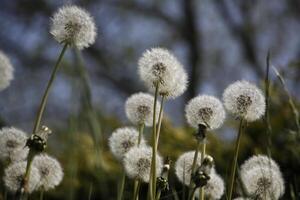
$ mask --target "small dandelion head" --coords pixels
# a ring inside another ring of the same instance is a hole
[[[125,170],[128,176],[131,178],[140,180],[144,182],[149,182],[151,168],[152,152],[152,148],[144,145],[140,147],[134,147],[129,150],[125,155],[124,160],[124,164]],[[163,162],[161,156],[157,155],[156,160],[156,174],[157,178],[161,174],[163,167]]]
[[[285,186],[284,188],[284,183],[281,172],[272,168],[271,168],[267,165],[263,166],[257,166],[252,168],[247,171],[245,171],[241,172],[241,179],[247,192],[248,193],[249,193],[251,197],[258,199],[278,199],[284,194]]]
[[[138,141],[139,133],[135,128],[131,127],[122,127],[124,128],[119,128],[115,130],[112,134],[109,139],[109,143],[110,149],[113,154],[118,160],[122,160],[123,159],[125,154],[133,147],[138,145]],[[142,136],[141,141],[141,145],[146,144]]]
[[[125,108],[126,114],[129,120],[134,124],[140,125],[144,124],[147,126],[152,126],[153,120],[153,114],[154,98],[152,95],[145,93],[140,93],[142,92],[134,94],[128,98],[125,104]],[[157,115],[158,115],[160,108],[160,104],[161,103],[157,102],[156,111]],[[158,120],[158,117],[156,117],[156,124]]]
[[[158,84],[160,85],[161,91],[159,91],[161,94],[166,93],[167,96],[169,92],[174,96],[180,93],[179,89],[183,92],[185,89],[182,85],[181,87],[177,86],[174,78],[179,77],[178,73],[183,73],[184,71],[181,65],[177,59],[167,50],[162,48],[153,48],[148,50],[143,54],[138,63],[139,65],[139,74],[141,78],[146,84],[149,88],[149,89],[153,91],[154,86]],[[184,82],[183,85],[186,85],[185,78],[181,78],[181,82]],[[176,92],[171,90],[178,90]]]
[[[214,200],[221,199],[222,195],[223,196],[225,188],[223,179],[215,172],[214,172],[210,174],[210,178],[206,185],[204,186],[205,196],[208,199],[212,199]],[[197,197],[199,197],[199,189],[197,189],[195,195]]]
[[[223,123],[225,118],[225,112],[222,103],[216,98],[212,96],[205,95],[201,95],[194,98],[189,101],[185,109],[187,121],[192,127],[197,128],[199,124],[206,126],[207,126],[207,128],[211,130],[219,128]]]
[[[47,191],[54,188],[60,184],[63,178],[63,172],[62,168],[60,164],[56,159],[45,154],[40,154],[42,155],[35,156],[33,162],[33,166],[37,168],[40,174],[40,186],[46,191]]]
[[[14,162],[23,160],[27,157],[29,150],[29,148],[24,146],[26,146],[27,137],[26,133],[20,130],[13,127],[4,127],[0,132],[0,159],[7,159]]]
[[[259,89],[254,85],[246,81],[237,81],[226,88],[223,95],[223,98],[226,109],[233,114],[239,117],[242,117],[249,122],[254,121],[260,118],[264,115],[265,111],[265,98],[263,94],[260,89]]]
[[[5,185],[11,192],[15,192],[19,189],[21,185],[25,174],[27,162],[25,161],[21,161],[23,162],[17,162],[13,163],[6,168],[4,174],[5,172],[3,180],[5,181]],[[30,193],[39,188],[40,176],[38,169],[34,166],[33,166],[29,169],[31,169],[28,184],[28,192]]]
[[[1,51],[0,52],[0,91],[4,90],[5,89],[10,85],[10,83],[13,79],[13,72],[14,70],[9,58]]]
[[[66,43],[70,45],[75,46],[79,49],[87,48],[88,47],[95,42],[96,34],[96,29],[95,25],[94,20],[87,11],[77,6],[72,5],[70,6],[65,6],[59,9],[54,15],[52,19],[51,29],[50,32],[59,43]]]
[[[241,166],[241,173],[248,172],[246,171],[250,170],[255,167],[261,167],[265,166],[266,167],[270,167],[275,170],[280,171],[280,168],[276,162],[272,159],[267,156],[263,155],[254,155],[244,162]]]
[[[181,182],[186,185],[188,185],[190,184],[192,169],[193,162],[195,151],[188,151],[190,152],[183,153],[178,159],[175,164],[175,171],[176,175],[180,182]],[[195,169],[199,168],[201,165],[201,153],[199,153],[196,162]]]

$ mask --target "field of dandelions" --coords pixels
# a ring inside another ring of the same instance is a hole
[[[13,125],[4,127],[0,131],[1,182],[0,199],[129,199],[135,200],[140,199],[156,200],[161,199],[211,200],[222,199],[236,200],[249,199],[266,200],[289,199],[299,199],[299,165],[299,146],[300,130],[297,106],[286,87],[284,79],[274,66],[270,65],[270,56],[267,57],[266,78],[259,83],[252,83],[246,80],[233,80],[218,97],[200,94],[189,100],[181,114],[185,116],[188,127],[174,128],[169,120],[164,118],[165,104],[171,104],[173,100],[184,93],[189,86],[189,79],[183,65],[169,50],[161,47],[149,48],[137,60],[137,76],[149,90],[133,94],[124,103],[124,111],[129,121],[125,126],[111,119],[98,119],[97,114],[87,98],[87,116],[85,120],[71,121],[71,127],[64,135],[58,137],[56,133],[60,131],[47,126],[47,121],[42,120],[48,97],[66,51],[75,50],[80,65],[78,71],[82,78],[82,85],[90,93],[87,79],[88,75],[81,52],[95,42],[97,31],[93,18],[85,9],[70,4],[58,9],[51,19],[50,32],[61,47],[45,90],[41,95],[40,105],[36,114],[36,119],[33,123],[32,132],[26,133]],[[14,69],[5,52],[0,51],[0,90],[9,90],[10,83],[14,78]],[[283,94],[288,100],[289,110],[285,111],[286,123],[276,122],[283,108],[277,105],[276,110],[270,107],[271,91]],[[236,138],[233,143],[222,142],[213,135],[222,126],[235,126]],[[276,91],[272,88],[268,77],[271,73],[276,75],[280,84]],[[78,132],[75,126],[90,127],[93,134]],[[111,132],[109,138],[103,138],[97,135],[100,129]],[[51,140],[59,140],[58,145],[51,148]],[[276,131],[271,130],[276,126]]]

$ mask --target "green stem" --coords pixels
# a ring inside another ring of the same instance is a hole
[[[124,188],[125,184],[125,180],[126,176],[124,169],[123,168],[123,172],[119,187],[118,196],[117,200],[118,198],[118,200],[122,200],[123,196]]]
[[[163,108],[164,104],[165,96],[162,96],[160,108],[158,120],[158,125],[156,137],[156,152],[158,148],[158,145],[160,134],[161,127],[163,115]]]
[[[44,189],[41,189],[40,191],[40,195],[39,200],[43,200],[44,198]]]
[[[134,189],[133,200],[138,200],[139,196],[140,182],[139,180],[135,180],[134,185]]]
[[[159,200],[161,195],[161,190],[160,188],[157,192],[156,196],[156,200]]]
[[[158,94],[159,84],[158,82],[155,86],[154,107],[153,105],[153,123],[152,142],[152,154],[151,169],[149,185],[149,189],[150,199],[152,200],[155,198],[156,194],[156,153],[157,155],[156,150],[156,111]]]
[[[201,158],[201,163],[203,163],[205,157],[206,151],[206,143],[204,140],[202,143]],[[204,188],[205,187],[201,187],[200,189],[199,198],[200,200],[204,200],[205,193]]]
[[[189,187],[188,198],[189,200],[193,198],[193,188],[192,175],[194,174],[195,170],[198,157],[198,155],[199,149],[201,145],[201,141],[197,139],[197,146],[195,150],[193,161],[191,171],[191,175]]]
[[[144,123],[140,125],[139,126],[139,131],[138,142],[138,146],[140,146],[141,140],[143,134],[144,128]]]
[[[234,183],[235,181],[236,168],[237,162],[239,151],[240,144],[241,140],[243,124],[243,118],[241,118],[238,132],[238,137],[236,141],[234,154],[234,158],[231,170],[230,184],[229,193],[229,200],[231,200],[232,199]]]
[[[40,126],[41,121],[43,113],[44,113],[45,108],[49,94],[52,84],[55,78],[61,62],[64,55],[66,51],[68,44],[66,43],[63,48],[59,56],[57,61],[56,62],[50,78],[48,82],[47,86],[41,101],[39,109],[37,113],[37,118],[36,116],[35,124],[33,130],[33,134],[37,132]]]

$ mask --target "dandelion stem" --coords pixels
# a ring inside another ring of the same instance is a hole
[[[134,189],[133,200],[138,200],[139,194],[140,185],[140,181],[139,180],[135,180],[134,185]]]
[[[152,152],[151,171],[150,176],[149,187],[150,199],[152,200],[155,198],[156,194],[156,113],[157,101],[158,95],[159,83],[156,83],[155,86],[154,107],[153,105],[153,123],[152,142]]]
[[[139,126],[139,131],[138,142],[138,146],[140,146],[141,140],[143,134],[144,128],[144,123],[140,125]]]
[[[165,96],[162,96],[160,108],[158,120],[158,125],[156,137],[156,152],[158,148],[158,145],[160,134],[161,127],[163,115],[163,108],[164,104]]]
[[[234,183],[235,181],[236,168],[237,162],[239,151],[240,144],[241,140],[243,124],[244,119],[242,118],[241,117],[240,121],[238,133],[238,137],[236,141],[234,155],[234,159],[232,164],[230,181],[229,196],[228,194],[229,200],[231,200],[232,199]]]
[[[52,84],[55,78],[61,62],[64,55],[68,46],[68,45],[66,42],[59,56],[57,61],[56,62],[50,78],[48,82],[47,86],[41,101],[40,106],[38,110],[36,119],[35,124],[33,130],[33,134],[37,132],[40,126],[41,121],[43,113],[44,113],[45,108],[49,94]]]
[[[203,163],[205,157],[206,151],[206,144],[205,139],[202,143],[201,156],[201,163]],[[199,198],[200,200],[204,200],[204,193],[205,195],[204,187],[201,187],[200,189]]]
[[[189,187],[189,193],[188,198],[189,200],[192,199],[194,194],[193,189],[192,175],[194,174],[195,170],[198,157],[198,153],[201,145],[201,142],[198,138],[197,141],[197,146],[195,150],[193,161],[191,171],[191,177]]]
[[[44,189],[41,189],[40,192],[39,200],[43,200],[44,198]]]
[[[123,168],[123,172],[122,177],[120,181],[118,195],[118,200],[122,200],[123,196],[124,189],[126,176],[124,169]]]

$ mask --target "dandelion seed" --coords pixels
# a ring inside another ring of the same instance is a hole
[[[154,98],[152,95],[145,93],[137,93],[135,94],[134,94],[128,98],[125,104],[125,108],[126,114],[129,120],[134,124],[140,125],[144,124],[147,126],[152,126],[153,118],[153,114]],[[160,108],[160,103],[158,102],[156,107],[156,111],[157,115],[158,115]],[[156,117],[156,124],[158,120],[158,117]]]
[[[8,159],[13,162],[24,160],[27,156],[29,151],[28,147],[24,147],[26,146],[27,137],[26,133],[20,130],[13,127],[9,128],[8,127],[4,127],[0,132],[0,159],[5,160],[3,159]]]
[[[265,98],[263,94],[260,89],[259,89],[254,85],[246,81],[237,81],[226,88],[223,95],[223,98],[226,109],[232,113],[233,114],[239,116],[237,117],[242,117],[249,122],[254,121],[260,118],[264,115],[265,111]]]
[[[0,91],[1,91],[7,88],[10,84],[13,79],[13,72],[14,70],[12,65],[8,57],[1,51],[0,52]]]
[[[109,143],[110,149],[113,154],[118,160],[122,160],[124,157],[125,153],[126,153],[132,148],[138,144],[138,138],[139,134],[137,130],[135,128],[131,127],[122,127],[124,128],[119,128],[114,131],[109,139]],[[145,142],[142,136],[141,140],[141,144],[142,146]]]
[[[5,169],[4,176],[3,180],[4,180],[5,185],[11,192],[15,192],[18,191],[21,185],[26,169],[26,161],[21,161],[23,162],[17,162],[10,165]],[[30,177],[29,176],[28,187],[28,192],[30,193],[39,188],[40,176],[39,172],[37,168],[33,166],[31,166]]]
[[[209,126],[207,128],[211,130],[219,128],[223,123],[225,118],[225,112],[222,103],[216,98],[212,96],[205,95],[201,95],[190,100],[187,105],[185,109],[187,121],[192,127],[197,128],[199,124],[201,124],[205,126]]]
[[[124,164],[125,170],[127,174],[130,178],[137,179],[148,183],[150,178],[151,165],[152,153],[152,147],[143,146],[141,147],[134,147],[129,150],[125,155],[124,160]],[[156,157],[156,177],[160,176],[161,172],[162,172],[163,164],[162,158],[158,155]]]
[[[179,62],[168,50],[160,48],[153,48],[146,51],[140,59],[139,62],[139,74],[141,78],[152,92],[154,89],[156,84],[159,84],[159,91],[160,95],[166,96],[168,98],[174,98],[182,94],[186,89],[187,81],[187,77],[182,66]]]
[[[264,166],[258,166],[251,169],[247,171],[243,171],[243,173],[241,173],[241,179],[247,192],[252,198],[259,199],[264,199],[269,200],[274,199],[278,199],[284,194],[285,186],[284,188],[284,183],[281,172],[272,168],[270,168],[268,164]]]
[[[270,167],[275,170],[280,171],[280,169],[277,163],[273,160],[264,155],[257,155],[253,156],[244,162],[242,166],[241,167],[241,173],[248,172],[246,171],[253,169],[251,168],[260,167]]]
[[[51,29],[50,32],[59,43],[66,43],[70,45],[75,46],[79,49],[87,48],[95,42],[96,34],[96,29],[94,20],[87,11],[79,7],[71,5],[73,6],[65,6],[59,9],[54,15],[52,19]]]
[[[63,178],[63,172],[62,168],[60,164],[56,159],[45,154],[40,155],[36,156],[35,155],[32,165],[37,168],[40,174],[40,185],[43,189],[43,190],[47,191],[54,188],[60,184]]]
[[[225,188],[224,186],[224,182],[222,178],[217,174],[215,172],[210,174],[210,178],[207,184],[207,185],[204,186],[205,196],[208,199],[214,200],[221,199],[222,195],[223,196]],[[199,189],[197,189],[194,196],[199,197]]]

